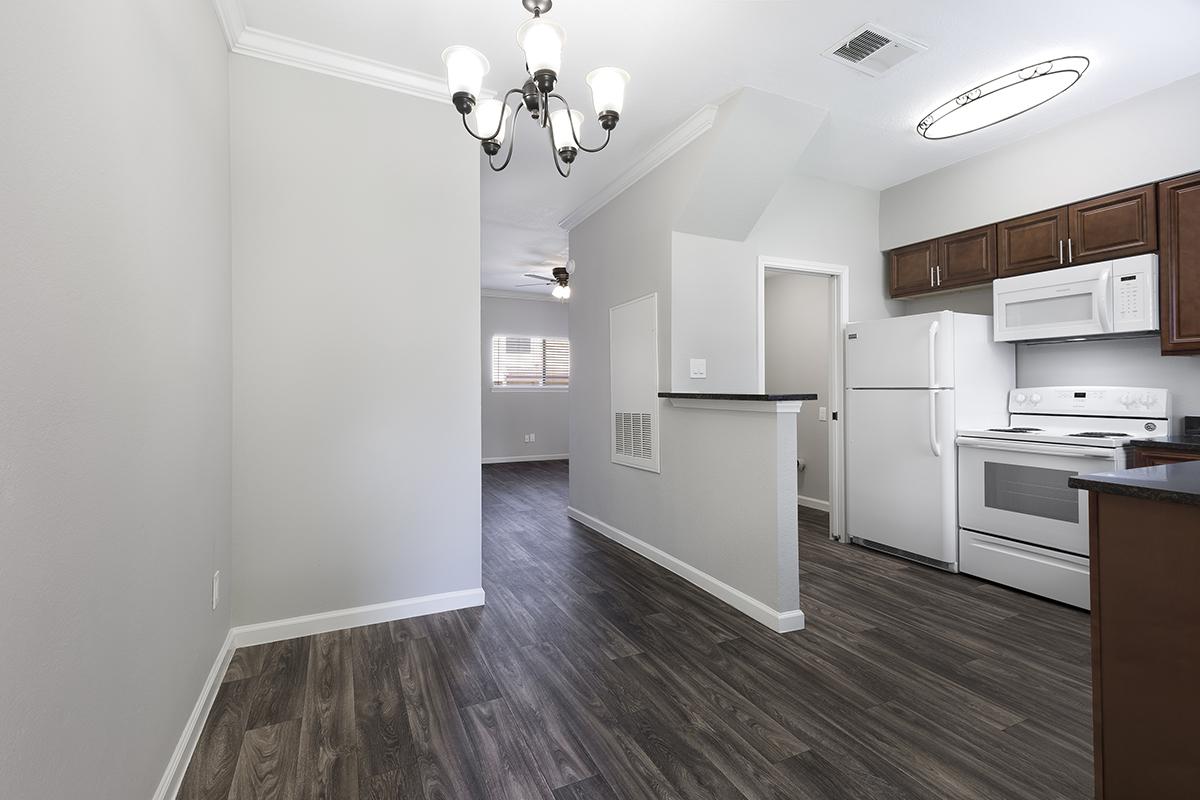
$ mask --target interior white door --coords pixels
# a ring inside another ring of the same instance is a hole
[[[874,542],[947,565],[957,565],[954,398],[954,390],[851,390],[847,392],[846,418],[847,438],[847,530],[849,537]]]
[[[925,388],[954,386],[954,318],[951,312],[942,312],[853,323],[847,326],[845,347],[847,376],[846,385],[851,388]]]

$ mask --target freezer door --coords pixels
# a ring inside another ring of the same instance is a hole
[[[851,390],[847,392],[846,414],[847,436],[847,496],[846,511],[847,531],[851,538],[897,550],[957,569],[956,462],[953,390]]]
[[[845,354],[847,375],[846,386],[853,388],[930,388],[954,386],[954,314],[949,311],[849,324],[846,330]]]

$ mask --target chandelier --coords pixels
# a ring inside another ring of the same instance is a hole
[[[479,99],[484,77],[491,67],[485,56],[475,49],[460,45],[447,48],[442,54],[451,99],[468,133],[480,142],[492,171],[499,172],[506,168],[511,160],[516,132],[516,125],[509,126],[513,116],[523,108],[548,134],[555,167],[561,176],[568,177],[579,152],[596,153],[606,147],[619,120],[629,74],[616,67],[603,67],[593,70],[586,76],[598,122],[606,137],[598,147],[588,148],[581,143],[582,112],[572,109],[566,100],[554,91],[561,67],[564,33],[562,27],[542,18],[552,8],[553,0],[522,0],[523,7],[534,16],[517,29],[517,42],[524,52],[528,77],[521,88],[510,89],[501,99]],[[497,165],[495,159],[507,139],[508,145],[503,161]],[[473,131],[467,117],[473,115],[475,126]],[[519,99],[510,109],[509,100],[515,96]]]

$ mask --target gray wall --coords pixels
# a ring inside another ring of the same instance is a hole
[[[798,494],[812,500],[829,501],[829,422],[819,420],[819,408],[829,406],[830,318],[831,278],[818,275],[768,272],[764,285],[765,329],[765,388],[768,393],[786,393],[817,392],[821,399],[804,404],[797,416],[797,455],[806,462],[806,469],[798,475]]]
[[[881,196],[880,231],[884,248],[909,242],[1200,169],[1200,76],[1195,76],[1098,112],[1073,123],[885,190]],[[1200,414],[1200,357],[1163,357],[1155,340],[1144,340],[1018,346],[1017,381],[1022,386],[1068,383],[1165,387],[1175,394],[1174,415]],[[903,314],[945,309],[991,314],[991,290],[985,288],[902,303]]]
[[[227,52],[209,1],[187,0],[176,3],[81,3],[7,4],[0,30],[0,406],[0,774],[0,798],[147,798],[152,795],[229,628],[229,604],[210,609],[211,575],[217,568],[230,581],[230,228]]]
[[[561,390],[493,391],[491,384],[491,346],[493,336],[500,335],[568,337],[568,303],[488,297],[482,299],[481,353],[482,369],[482,455],[484,459],[527,457],[568,454],[569,444],[569,392]],[[535,442],[527,445],[523,439],[526,433],[535,433]]]
[[[480,453],[479,158],[452,110],[445,105],[237,55],[231,59],[234,251],[234,554],[239,572],[234,598],[234,620],[243,624],[480,587]]]

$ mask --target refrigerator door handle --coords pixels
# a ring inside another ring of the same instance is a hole
[[[941,446],[937,436],[937,396],[940,390],[933,389],[928,392],[929,404],[929,442],[932,453],[935,457],[940,458],[942,454]],[[935,328],[937,323],[933,323]]]
[[[936,339],[939,328],[939,321],[933,321],[930,325],[928,331],[928,351],[929,373],[929,387],[935,387],[939,386],[936,380]]]

